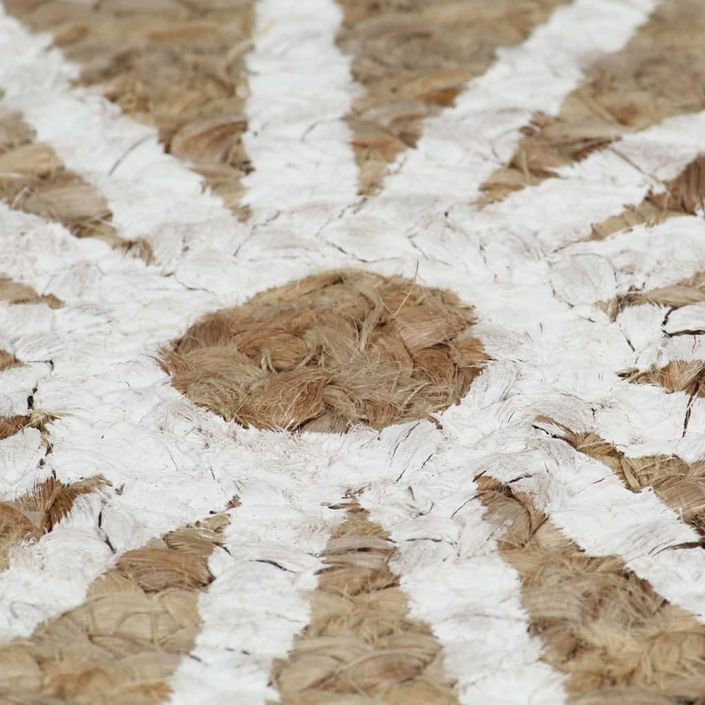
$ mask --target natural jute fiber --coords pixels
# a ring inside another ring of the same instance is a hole
[[[648,583],[624,568],[623,562],[614,556],[590,557],[564,536],[546,516],[536,510],[528,497],[508,486],[482,476],[477,479],[479,497],[488,509],[488,519],[496,524],[502,555],[517,571],[523,583],[522,601],[530,616],[532,632],[544,643],[544,659],[567,676],[568,702],[573,705],[702,705],[705,691],[705,627],[684,610],[670,604],[655,592]]]
[[[6,350],[0,349],[0,371],[2,371],[21,364],[17,359],[14,354]]]
[[[563,435],[564,440],[580,452],[608,465],[631,492],[639,492],[646,488],[651,488],[666,504],[674,509],[684,521],[694,526],[701,535],[705,536],[705,461],[687,462],[676,456],[650,456],[631,458],[597,435],[589,432],[576,433],[564,428]]]
[[[287,658],[275,664],[274,679],[284,705],[365,705],[371,702],[382,702],[389,705],[457,705],[453,682],[443,671],[441,647],[428,627],[410,617],[406,598],[390,565],[396,549],[386,534],[353,499],[340,505],[339,509],[347,512],[346,520],[335,531],[322,555],[325,565],[320,574],[318,586],[311,598],[312,615],[308,626],[298,638]]]
[[[0,197],[15,208],[64,224],[71,232],[80,237],[90,236],[99,237],[113,244],[122,242],[111,223],[111,214],[104,197],[97,189],[78,176],[66,170],[52,146],[37,142],[34,132],[28,127],[19,114],[0,107]]]
[[[537,113],[532,124],[525,127],[524,137],[508,166],[497,170],[484,186],[488,201],[502,200],[511,191],[540,183],[543,179],[555,176],[558,169],[582,159],[626,134],[655,124],[671,116],[705,109],[705,97],[699,88],[705,79],[705,46],[701,39],[705,21],[700,0],[664,0],[623,50],[606,56],[587,70],[585,80],[565,100],[559,114],[553,117]]]
[[[253,21],[251,0],[199,0],[196,4],[166,0],[113,0],[79,3],[44,0],[8,0],[7,10],[36,30],[52,32],[65,54],[82,67],[81,84],[98,90],[128,114],[157,128],[165,148],[176,157],[189,161],[219,196],[236,211],[244,215],[238,204],[242,193],[240,178],[251,169],[241,138],[248,125],[242,108],[248,91],[243,59],[249,48]]]
[[[207,567],[210,554],[220,544],[222,532],[228,523],[227,515],[219,514],[171,532],[141,548],[122,554],[116,566],[94,581],[81,605],[41,625],[30,638],[17,640],[0,648],[0,702],[15,705],[154,705],[167,701],[170,693],[168,681],[182,658],[191,650],[200,627],[197,602],[199,593],[207,588],[213,579]]]
[[[705,705],[705,322],[705,0],[0,0],[0,705]]]
[[[82,495],[98,491],[109,484],[102,476],[95,476],[68,485],[51,478],[37,485],[32,492],[13,501],[0,503],[0,571],[8,567],[13,550],[21,542],[38,540],[42,535],[51,531],[55,525],[70,513],[76,500]],[[3,423],[0,419],[0,434]]]
[[[353,134],[353,144],[360,173],[359,180],[361,193],[370,194],[379,190],[392,162],[409,148],[413,148],[421,134],[423,120],[452,105],[467,82],[485,72],[492,63],[497,48],[517,44],[528,36],[532,29],[544,22],[564,0],[495,0],[491,2],[440,0],[340,0],[346,18],[338,38],[338,45],[353,58],[352,74],[366,92],[356,100],[348,120]]]
[[[164,355],[164,366],[171,375],[174,386],[198,404],[245,426],[342,433],[358,423],[380,428],[394,423],[427,418],[459,401],[487,359],[480,341],[472,335],[473,312],[449,292],[422,287],[409,280],[349,270],[319,274],[257,295],[242,306],[210,314],[190,328]]]
[[[684,361],[680,360],[675,360],[662,367],[654,367],[648,370],[641,371],[635,370],[629,370],[623,373],[624,377],[633,382],[644,384],[653,384],[661,386],[669,393],[682,391],[691,396],[705,396],[705,362],[701,360]]]

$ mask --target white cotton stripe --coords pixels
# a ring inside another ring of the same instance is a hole
[[[156,130],[121,114],[119,108],[100,96],[84,89],[71,87],[71,82],[79,77],[80,69],[66,60],[58,49],[52,48],[49,35],[33,35],[0,8],[0,87],[4,92],[3,104],[21,112],[29,125],[36,131],[38,140],[51,145],[67,167],[95,186],[105,195],[120,235],[131,240],[143,238],[150,242],[158,262],[169,271],[180,259],[183,249],[196,238],[206,239],[213,247],[233,250],[245,237],[246,230],[219,199],[207,190],[202,178],[162,150]]]
[[[273,506],[259,507],[256,514],[244,509],[245,521],[238,521],[239,508],[231,513],[232,526],[225,532],[225,549],[216,549],[209,563],[209,569],[216,579],[198,601],[202,626],[191,654],[184,659],[171,679],[172,705],[219,705],[228,696],[240,705],[263,705],[276,699],[276,690],[269,684],[273,659],[285,657],[297,633],[304,629],[310,618],[307,590],[315,589],[317,571],[321,566],[315,555],[325,546],[325,536],[314,547],[310,541],[304,547],[293,543],[312,525],[308,517],[295,516],[298,511],[287,501]],[[280,535],[276,544],[262,540],[276,526]],[[281,534],[285,528],[291,535],[291,543]],[[234,535],[244,528],[246,539]],[[277,515],[271,513],[276,507]]]
[[[120,307],[142,305],[138,317],[126,315],[122,320],[137,323],[144,337],[161,336],[161,342],[166,342],[175,332],[174,324],[177,320],[184,328],[198,316],[209,310],[239,304],[259,291],[324,269],[356,265],[356,261],[337,252],[320,252],[320,244],[304,233],[300,239],[288,229],[271,226],[260,231],[236,257],[230,257],[218,247],[218,239],[193,241],[178,263],[173,277],[164,278],[160,272],[111,249],[97,239],[72,237],[59,223],[50,223],[0,204],[0,237],[7,245],[0,262],[0,272],[32,286],[45,293],[54,293],[63,301],[78,304],[92,299],[98,306],[107,300]],[[118,272],[122,282],[111,289],[113,279],[102,274]],[[171,320],[167,333],[160,333],[167,319]],[[194,238],[200,238],[204,229],[199,227],[194,233]],[[168,315],[160,307],[168,307]]]
[[[649,191],[658,192],[664,190],[663,181],[673,178],[704,150],[700,138],[705,128],[705,111],[668,119],[656,126],[627,136],[607,149],[594,153],[584,160],[561,170],[557,178],[549,179],[534,187],[517,192],[500,203],[479,213],[458,209],[458,220],[464,227],[478,231],[487,245],[486,256],[498,275],[504,275],[512,269],[510,251],[519,252],[521,257],[532,256],[538,259],[575,241],[589,237],[593,225],[622,212],[627,205],[640,203]]]
[[[112,562],[111,550],[105,542],[98,525],[100,511],[104,503],[99,492],[77,498],[72,510],[51,532],[43,535],[38,541],[23,543],[11,552],[9,568],[0,572],[0,599],[4,607],[0,612],[0,644],[19,636],[29,636],[36,625],[53,616],[76,606],[75,595],[85,595],[85,587]]]
[[[216,417],[194,407],[171,388],[157,361],[159,347],[180,333],[191,318],[219,304],[202,292],[187,291],[171,278],[161,277],[138,261],[120,256],[103,243],[73,238],[64,228],[24,213],[15,212],[0,204],[0,240],[3,252],[0,271],[39,290],[56,294],[66,305],[52,311],[49,319],[14,317],[12,330],[4,331],[28,365],[43,366],[51,359],[52,371],[38,380],[33,406],[59,416],[49,427],[53,452],[45,458],[38,431],[29,428],[0,444],[3,466],[2,495],[15,498],[53,472],[58,479],[68,483],[100,473],[113,484],[101,512],[101,525],[68,541],[51,539],[52,562],[27,547],[19,549],[0,585],[0,601],[10,606],[2,637],[28,636],[40,621],[80,603],[90,582],[108,567],[118,554],[144,544],[147,540],[224,508],[235,493],[237,469],[249,466],[232,440],[232,429]],[[66,574],[74,555],[82,555],[82,571]],[[94,550],[95,537],[116,551]],[[39,589],[56,578],[57,590]]]
[[[372,465],[367,474],[345,463],[355,454],[335,436],[307,442],[292,436],[241,430],[194,406],[174,391],[155,361],[158,348],[182,332],[196,316],[240,299],[252,281],[232,279],[229,300],[182,288],[178,282],[117,253],[99,241],[74,239],[64,228],[0,205],[0,240],[3,250],[0,272],[61,298],[66,306],[53,312],[50,328],[29,319],[24,329],[18,320],[10,342],[30,361],[52,359],[54,372],[39,384],[34,404],[60,414],[49,430],[53,449],[42,471],[68,483],[101,472],[112,484],[102,508],[100,528],[50,543],[53,562],[42,561],[42,549],[21,549],[0,581],[0,600],[11,606],[0,638],[28,637],[39,622],[82,603],[89,584],[123,553],[173,529],[223,509],[234,495],[240,497],[241,506],[232,512],[232,526],[226,534],[227,552],[217,550],[210,564],[216,579],[201,605],[204,624],[193,658],[185,660],[174,681],[174,698],[190,704],[221,701],[235,689],[239,702],[265,702],[273,695],[268,683],[273,658],[283,657],[309,616],[308,592],[315,587],[319,553],[340,513],[326,509],[328,504],[339,501],[355,476],[368,483],[376,470]],[[14,435],[12,445],[0,444],[5,496],[16,496],[36,481],[44,448],[26,444],[40,433]],[[82,558],[81,571],[63,572],[59,567],[72,565],[67,551]],[[49,580],[56,590],[38,589]],[[304,263],[293,276],[307,274]],[[115,553],[103,550],[108,540]]]
[[[254,49],[246,58],[249,77],[250,96],[246,106],[249,128],[243,139],[255,170],[243,180],[248,189],[244,202],[253,208],[256,220],[261,222],[285,211],[289,229],[301,228],[313,233],[355,200],[357,189],[357,169],[351,144],[351,133],[344,119],[350,111],[354,89],[350,68],[350,59],[339,50],[335,41],[342,19],[342,10],[334,0],[310,0],[293,4],[290,0],[260,0],[256,5],[256,39]]]
[[[705,338],[702,334],[692,335],[687,334],[669,338],[659,336],[657,343],[653,349],[644,350],[636,362],[635,367],[640,370],[645,370],[655,367],[664,367],[669,363],[675,361],[689,362],[694,361],[705,361]]]
[[[629,491],[609,467],[574,450],[568,443],[550,436],[563,434],[562,428],[536,419],[540,415],[547,416],[573,430],[591,429],[595,401],[549,388],[542,379],[521,379],[526,371],[513,371],[505,364],[492,364],[472,389],[463,403],[447,412],[444,436],[449,439],[448,455],[437,461],[462,465],[469,477],[485,472],[519,491],[528,492],[538,508],[589,555],[601,556],[614,555],[621,557],[629,569],[650,582],[659,594],[694,614],[705,624],[705,550],[683,546],[698,543],[700,536],[649,489],[636,493]],[[612,422],[630,428],[622,416]]]
[[[254,432],[247,433],[257,452],[256,466],[242,479],[239,494],[242,503],[230,513],[230,524],[224,534],[224,550],[216,550],[209,561],[209,569],[216,579],[198,601],[202,626],[190,656],[184,659],[171,680],[171,705],[218,705],[227,700],[242,705],[263,705],[278,698],[270,682],[274,658],[285,658],[297,634],[304,629],[310,618],[309,592],[315,589],[322,564],[318,556],[324,549],[333,526],[344,519],[344,512],[331,510],[327,506],[340,500],[348,485],[330,484],[325,437],[314,437],[308,442],[294,439],[289,435]]]
[[[703,302],[682,307],[672,312],[663,327],[665,332],[669,335],[694,334],[705,333],[705,303]]]
[[[0,372],[0,417],[20,415],[25,415],[29,413],[28,400],[33,388],[39,383],[41,379],[50,373],[50,365],[45,363],[32,364],[12,367]]]
[[[700,331],[705,330],[705,321],[702,317],[703,308],[702,304],[687,307],[674,311],[665,306],[646,305],[630,306],[617,315],[617,324],[634,350],[635,358],[632,366],[641,371],[664,367],[674,361],[705,361],[705,336]],[[670,319],[675,315],[674,322]]]
[[[641,369],[648,369],[655,365],[662,366],[675,357],[680,352],[685,353],[687,348],[687,342],[680,338],[665,338],[662,327],[669,309],[661,306],[645,305],[627,307],[616,317],[616,323],[628,343],[634,351],[634,360],[631,366]],[[699,344],[691,339],[690,347],[694,356]]]
[[[349,491],[362,493],[361,502],[400,545],[401,559],[394,567],[401,575],[414,617],[428,622],[444,647],[446,670],[458,679],[461,703],[524,704],[527,692],[546,705],[563,704],[562,678],[540,660],[540,643],[528,637],[528,620],[520,605],[520,586],[516,573],[502,561],[478,501],[452,514],[474,494],[465,466],[456,464],[447,469],[442,460],[429,466],[427,453],[438,447],[452,459],[454,445],[444,440],[430,423],[395,426],[380,433],[360,429],[341,438],[327,434],[279,435],[248,431],[246,442],[255,452],[257,466],[240,479],[242,504],[231,513],[231,523],[225,534],[226,552],[216,550],[208,566],[216,579],[198,603],[203,625],[191,656],[185,659],[172,680],[172,705],[215,705],[228,698],[244,705],[262,705],[277,698],[271,686],[271,668],[275,658],[285,658],[296,636],[308,623],[310,609],[308,593],[315,589],[321,554],[333,526],[344,519],[344,513],[327,507]],[[403,474],[404,483],[394,484],[398,474]]]
[[[486,468],[491,475],[504,482],[512,482],[516,490],[529,492],[536,504],[564,533],[590,555],[600,556],[617,555],[624,560],[626,567],[642,578],[648,580],[657,592],[671,602],[693,613],[701,622],[705,623],[705,552],[700,548],[681,548],[685,544],[699,544],[700,537],[692,527],[685,525],[673,511],[659,500],[651,490],[634,493],[628,490],[607,466],[579,453],[562,441],[536,439],[530,449],[488,460]]]
[[[426,120],[418,147],[404,154],[398,171],[387,179],[384,198],[403,199],[432,196],[447,204],[475,201],[482,183],[498,167],[509,161],[522,136],[520,129],[529,123],[534,113],[557,114],[565,97],[583,81],[585,70],[602,56],[622,49],[640,25],[644,23],[658,4],[657,0],[576,0],[570,4],[556,9],[546,24],[539,26],[524,43],[516,47],[498,50],[496,63],[484,74],[471,82],[457,98],[454,107]]]
[[[405,427],[386,429],[377,443],[378,463],[388,477],[373,484],[361,497],[361,503],[370,513],[371,518],[388,531],[397,548],[398,556],[392,567],[401,577],[401,585],[409,599],[411,616],[428,624],[443,647],[445,671],[457,681],[459,702],[463,704],[522,705],[530,701],[550,705],[564,704],[563,677],[541,660],[542,643],[529,635],[529,618],[521,604],[521,583],[516,571],[503,560],[498,550],[494,527],[485,521],[483,504],[475,496],[476,488],[466,464],[453,458],[452,446],[430,423],[421,423],[409,430]]]
[[[678,455],[689,462],[705,457],[705,441],[704,426],[688,425],[688,438],[683,438],[685,423],[689,406],[699,409],[705,406],[705,399],[690,400],[689,395],[684,392],[669,393],[660,386],[636,384],[625,382],[611,394],[609,401],[595,410],[592,430],[624,451],[626,455],[634,457],[654,455]]]
[[[649,192],[664,191],[664,181],[674,178],[693,160],[703,152],[701,136],[705,130],[705,111],[670,118],[657,125],[627,136],[612,145],[560,170],[557,177],[514,193],[501,202],[480,211],[459,199],[446,205],[445,211],[419,213],[396,198],[393,210],[386,209],[384,197],[368,202],[356,216],[364,216],[356,222],[344,218],[326,230],[326,237],[343,250],[367,262],[393,257],[403,259],[439,257],[435,228],[445,220],[453,228],[480,238],[484,260],[497,277],[505,278],[516,274],[517,283],[526,273],[525,266],[590,235],[592,226],[622,212],[626,206],[639,204]],[[411,200],[420,205],[423,199],[415,195]]]
[[[5,439],[0,442],[0,466],[2,470],[0,477],[0,501],[13,501],[31,491],[37,483],[41,482],[50,475],[51,469],[47,467],[42,468],[40,464],[46,454],[46,449],[43,444],[40,431],[33,428],[24,428],[19,432]]]
[[[691,276],[696,272],[705,270],[705,219],[694,216],[682,216],[671,218],[653,227],[639,225],[603,240],[577,243],[562,250],[551,258],[551,281],[558,298],[574,306],[587,305],[608,301],[631,290],[645,291],[674,284]]]

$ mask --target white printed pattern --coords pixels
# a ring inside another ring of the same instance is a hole
[[[680,434],[686,399],[657,389],[631,387],[615,375],[661,342],[652,336],[633,352],[623,326],[611,322],[591,305],[631,284],[624,258],[632,258],[645,282],[672,282],[702,265],[647,254],[649,247],[693,246],[702,222],[687,217],[648,232],[640,228],[597,245],[570,244],[586,236],[591,224],[640,199],[695,155],[702,115],[686,116],[642,132],[481,214],[470,205],[483,178],[510,154],[532,109],[555,113],[589,61],[621,47],[656,4],[645,0],[579,0],[560,10],[520,48],[501,52],[495,66],[460,96],[455,107],[428,122],[418,149],[405,156],[379,196],[346,213],[355,200],[353,160],[343,119],[352,90],[347,60],[337,54],[333,41],[341,15],[331,0],[297,4],[260,0],[257,21],[273,26],[247,60],[260,70],[247,111],[260,132],[246,137],[255,168],[247,187],[256,218],[249,227],[240,226],[190,171],[160,151],[155,135],[98,99],[68,85],[77,70],[6,16],[0,19],[0,86],[45,142],[53,144],[67,165],[104,190],[123,236],[146,235],[157,251],[159,270],[122,257],[99,242],[74,240],[62,227],[1,207],[1,273],[60,297],[67,306],[53,311],[40,304],[0,308],[4,344],[29,364],[27,378],[3,376],[2,408],[22,413],[24,392],[36,386],[35,406],[61,414],[50,428],[53,450],[40,472],[38,432],[28,429],[0,444],[3,496],[13,498],[50,471],[66,482],[100,470],[123,493],[91,497],[37,544],[19,550],[0,580],[0,595],[13,606],[0,623],[3,638],[28,635],[38,623],[81,602],[90,582],[127,549],[224,506],[235,493],[242,498],[226,534],[226,550],[217,550],[209,564],[216,579],[200,604],[204,624],[192,658],[185,659],[173,680],[173,703],[220,703],[230,695],[245,705],[276,697],[267,682],[272,659],[284,655],[308,619],[307,592],[314,588],[319,555],[339,514],[326,508],[350,488],[364,490],[362,502],[399,545],[398,569],[415,615],[429,623],[445,648],[446,669],[457,678],[461,702],[562,704],[562,678],[540,660],[540,644],[527,636],[517,575],[499,556],[470,479],[480,470],[521,485],[569,537],[594,556],[615,553],[670,600],[705,620],[705,564],[701,553],[669,548],[693,540],[693,531],[651,494],[632,495],[600,464],[580,457],[533,426],[538,413],[551,416],[575,429],[595,429],[630,453],[677,452],[690,459],[705,456],[702,433]],[[442,414],[443,429],[424,423],[334,437],[308,434],[298,436],[234,428],[192,405],[170,387],[153,354],[205,311],[241,302],[254,291],[336,265],[418,276],[419,282],[453,289],[478,309],[478,332],[494,359],[461,404]],[[313,70],[316,57],[305,51],[277,56],[277,41],[294,46],[299,32],[328,54],[320,84],[288,130],[285,81]],[[537,106],[500,88],[522,62],[544,80],[546,104]],[[600,29],[589,42],[561,47],[564,73],[553,71],[546,50],[577,18]],[[492,150],[491,115],[513,112],[499,151]],[[281,170],[277,155],[302,148],[301,170]],[[306,146],[296,142],[323,112],[329,125]],[[458,122],[477,133],[476,144],[444,138]],[[117,173],[111,168],[136,141],[139,145]],[[72,119],[76,132],[57,129],[60,114]],[[431,159],[453,153],[451,170]],[[80,564],[66,571],[68,556],[80,556]],[[619,150],[627,151],[635,168],[627,168]],[[261,561],[274,558],[285,572]]]

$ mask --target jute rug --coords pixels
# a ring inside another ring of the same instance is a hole
[[[6,0],[0,14],[0,704],[19,705],[705,705],[705,3],[694,0]]]

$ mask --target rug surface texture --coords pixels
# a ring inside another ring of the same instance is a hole
[[[0,705],[705,705],[705,0],[6,0],[0,3]]]

